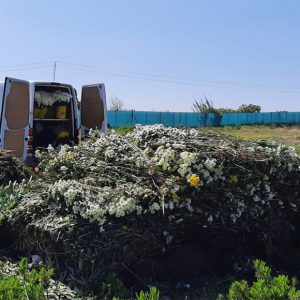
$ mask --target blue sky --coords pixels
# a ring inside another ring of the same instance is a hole
[[[279,110],[300,111],[300,1],[283,0],[124,0],[46,1],[0,0],[1,7],[0,14],[1,37],[0,50],[0,79],[9,76],[26,79],[52,80],[53,62],[58,60],[56,81],[71,83],[79,90],[82,84],[102,82],[106,85],[108,100],[113,96],[118,97],[124,102],[126,108],[139,110],[190,111],[193,100],[206,96],[212,99],[216,106],[229,107],[237,107],[244,103],[260,104],[265,112]]]

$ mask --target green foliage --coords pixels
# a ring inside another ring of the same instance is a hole
[[[159,290],[155,287],[150,287],[149,291],[140,291],[138,294],[137,292],[134,300],[159,300],[160,298],[160,294]],[[120,300],[120,298],[118,297],[113,297],[112,300]]]
[[[294,146],[296,151],[299,156],[300,154],[300,143],[297,143],[292,146]]]
[[[222,295],[218,296],[218,300],[289,300],[293,300],[300,299],[300,290],[297,290],[296,286],[297,282],[295,278],[290,279],[285,275],[279,275],[274,278],[271,274],[271,270],[266,264],[266,263],[260,260],[254,260],[255,275],[256,281],[254,281],[251,286],[246,280],[236,281],[232,283],[228,293],[226,296]]]
[[[160,298],[160,294],[159,290],[155,287],[150,287],[149,293],[147,290],[146,292],[142,291],[141,290],[139,294],[136,294],[136,299],[134,300],[159,300]]]
[[[14,276],[0,275],[0,300],[25,300],[23,299],[32,300],[38,300],[47,299],[47,290],[49,286],[50,278],[53,274],[53,269],[46,270],[45,268],[41,268],[39,271],[35,270],[29,271],[28,264],[26,258],[23,258],[19,265],[18,276]]]
[[[134,128],[133,126],[122,126],[114,129],[118,134],[122,135],[126,135],[126,134],[131,132],[135,129]]]
[[[119,279],[115,273],[110,273],[102,284],[102,286],[101,295],[103,299],[116,299],[116,300],[121,298],[123,299],[127,297],[129,293],[128,291],[121,280]]]
[[[205,97],[204,100],[200,98],[200,101],[196,100],[193,104],[192,109],[194,112],[209,113],[219,113],[217,114],[230,113],[238,112],[245,113],[251,113],[260,112],[262,108],[258,105],[250,104],[242,104],[238,109],[226,108],[218,108],[214,107],[214,105],[212,101]]]
[[[261,106],[252,104],[245,104],[241,105],[238,109],[237,112],[248,113],[259,113],[261,110]]]

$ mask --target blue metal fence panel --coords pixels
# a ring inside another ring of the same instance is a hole
[[[221,115],[212,113],[197,113],[175,112],[159,112],[137,111],[108,111],[108,120],[111,127],[129,126],[133,126],[136,124],[148,125],[155,124],[162,124],[166,126],[174,126],[178,127],[183,126],[187,127],[210,126],[218,126],[256,124],[300,124],[300,112],[281,112],[259,113],[226,113]]]
[[[161,115],[162,122],[160,122],[166,126],[175,126],[174,120],[174,116],[173,113],[167,112],[163,112]]]
[[[187,117],[187,121],[186,126],[191,127],[195,127],[199,126],[198,123],[199,125],[198,121],[199,123],[198,119],[199,121],[199,114],[195,113],[188,113]]]
[[[201,113],[199,113],[198,120],[198,126],[206,126],[207,124],[206,125],[207,114]]]
[[[250,114],[252,113],[247,113],[247,124],[254,124],[258,121],[256,121],[256,115],[258,114],[252,114],[254,113]]]
[[[247,113],[241,113],[239,114],[238,115],[239,122],[242,126],[243,125],[247,124],[248,119],[247,118]]]
[[[256,119],[256,123],[254,124],[263,124],[264,122],[264,113],[259,113],[261,114],[257,115]]]
[[[139,111],[138,112],[134,112],[131,117],[132,117],[133,124],[136,124],[147,125],[147,112]]]
[[[181,113],[174,112],[173,115],[174,113],[174,124],[177,124],[175,125],[173,126],[182,126],[181,123],[182,125],[182,120]]]
[[[237,123],[236,114],[234,113],[229,113],[228,115],[227,113],[228,118],[226,126],[227,125],[237,125]]]
[[[287,123],[295,123],[295,117],[294,113],[292,113],[288,112],[287,115]]]
[[[221,126],[227,126],[229,123],[229,114],[223,114],[221,122]]]

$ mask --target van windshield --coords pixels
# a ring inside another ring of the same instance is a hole
[[[42,148],[47,148],[49,144],[55,147],[64,144],[70,144],[74,143],[74,110],[71,89],[65,86],[41,85],[37,85],[35,89],[34,99],[33,126],[33,149]]]

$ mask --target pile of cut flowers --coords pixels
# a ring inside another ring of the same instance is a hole
[[[214,132],[201,132],[194,129],[167,128],[160,125],[147,126],[137,126],[133,132],[122,137],[113,131],[106,135],[91,130],[88,140],[75,147],[63,146],[58,153],[50,146],[46,152],[38,151],[36,155],[40,161],[39,177],[15,185],[9,190],[19,196],[12,209],[1,220],[11,237],[18,240],[15,251],[22,249],[23,254],[38,253],[49,261],[51,266],[60,271],[62,279],[76,286],[92,286],[107,272],[128,272],[139,282],[143,275],[138,273],[139,267],[152,258],[167,254],[188,242],[201,246],[223,249],[218,265],[242,264],[242,257],[275,257],[282,262],[288,264],[286,251],[300,244],[300,238],[293,238],[299,233],[300,177],[300,159],[293,148],[276,143],[240,141]]]

